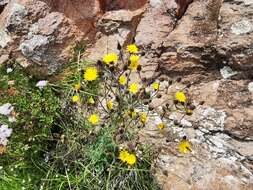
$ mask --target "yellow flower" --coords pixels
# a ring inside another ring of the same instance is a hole
[[[96,67],[91,67],[87,68],[84,74],[84,79],[88,81],[92,81],[96,80],[98,76],[98,72]]]
[[[131,85],[130,83],[129,89],[130,93],[135,94],[139,91],[139,85],[136,83],[132,83]]]
[[[132,71],[136,71],[139,65],[139,63],[137,62],[131,62],[129,68],[130,66],[130,68]]]
[[[114,64],[117,63],[118,59],[118,55],[114,53],[108,53],[110,54],[106,54],[103,58],[103,62],[108,65],[110,64]]]
[[[90,97],[88,100],[89,105],[90,104],[94,104],[95,102],[93,98],[94,97]]]
[[[81,85],[82,84],[78,83],[74,85],[74,89],[77,90],[77,91],[81,89]]]
[[[90,116],[88,120],[91,124],[96,125],[99,123],[99,116],[97,114],[94,114],[90,115]]]
[[[112,110],[113,108],[113,102],[111,100],[107,102],[106,105],[106,106],[108,110]]]
[[[193,110],[189,109],[186,109],[186,114],[188,115],[192,115],[193,114]]]
[[[123,162],[125,162],[129,165],[131,166],[135,164],[137,160],[136,155],[134,153],[130,154],[127,150],[124,150],[120,151],[119,155],[119,159]]]
[[[162,129],[166,128],[165,127],[165,124],[163,123],[159,123],[157,126],[157,128]]]
[[[127,52],[132,53],[138,53],[138,51],[139,51],[137,46],[135,44],[131,44],[127,46]]]
[[[191,145],[189,141],[184,139],[180,141],[179,146],[179,151],[182,153],[186,154],[190,152],[191,150]]]
[[[119,158],[122,162],[126,162],[128,158],[129,154],[130,153],[126,150],[122,150],[121,152],[120,150]]]
[[[127,161],[126,159],[127,164],[131,165],[131,166],[135,164],[137,160],[136,155],[134,154],[129,154],[127,157]]]
[[[122,84],[124,86],[127,82],[127,78],[123,75],[122,74],[119,78],[119,82],[121,86]]]
[[[177,92],[176,92],[175,96],[176,100],[177,100],[182,103],[185,103],[186,101],[186,97],[184,93],[184,92],[179,91]]]
[[[147,114],[143,112],[142,112],[140,116],[140,119],[143,124],[145,124],[147,121]]]
[[[154,82],[152,85],[152,87],[154,90],[158,90],[159,88],[159,83],[158,82]]]
[[[130,110],[130,115],[132,119],[133,117],[133,119],[137,117],[137,112],[134,110]]]
[[[133,70],[137,70],[137,69],[139,65],[138,60],[139,62],[139,56],[135,55],[131,55],[130,58],[130,69]]]
[[[140,58],[138,55],[131,55],[130,57],[130,61],[131,63],[134,62],[138,62]]]
[[[77,102],[79,101],[79,96],[78,95],[74,95],[72,98],[72,101],[76,103]]]

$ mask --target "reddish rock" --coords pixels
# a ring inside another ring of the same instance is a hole
[[[60,13],[50,13],[50,8],[45,2],[29,0],[17,0],[9,2],[0,16],[0,38],[1,54],[11,54],[11,58],[17,59],[21,64],[38,77],[43,77],[52,74],[58,70],[69,61],[73,54],[71,50],[75,44],[83,38],[82,32],[75,26],[73,22]]]
[[[94,27],[94,23],[95,23],[98,17],[102,12],[100,5],[100,1],[98,0],[60,0],[56,1],[52,0],[44,0],[52,9],[52,11],[55,11],[63,13],[64,15],[74,22],[79,29],[85,34],[91,38],[94,37],[96,30]]]
[[[124,10],[113,11],[105,13],[98,22],[97,26],[101,31],[97,34],[96,43],[92,47],[88,49],[85,55],[85,60],[96,61],[102,58],[104,54],[115,52],[113,53],[118,53],[119,50],[117,49],[118,43],[124,48],[125,48],[127,44],[131,43],[135,33],[136,28],[145,9],[139,9],[134,11]]]
[[[142,7],[146,4],[147,0],[137,0],[139,1],[133,0],[101,0],[101,4],[104,6],[104,10],[107,11],[123,9],[133,10],[131,11],[138,9]]]

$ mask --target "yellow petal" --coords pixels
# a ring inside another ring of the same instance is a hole
[[[184,92],[179,91],[177,92],[176,92],[175,96],[176,100],[178,100],[180,102],[185,103],[186,101],[186,97],[184,93]]]
[[[77,102],[79,101],[79,96],[78,95],[74,95],[72,98],[72,101],[76,103]]]
[[[179,144],[179,151],[182,153],[186,154],[190,152],[191,150],[191,145],[189,141],[187,140],[182,140]]]

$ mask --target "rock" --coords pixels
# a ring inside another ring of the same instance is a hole
[[[0,0],[0,6],[6,5],[9,1],[10,0]]]
[[[120,51],[116,48],[118,47],[118,43],[124,48],[131,42],[135,33],[136,26],[137,26],[142,14],[143,14],[144,9],[139,9],[135,11],[121,10],[108,12],[98,21],[97,25],[100,31],[97,36],[96,42],[93,47],[87,50],[85,55],[85,59],[92,61],[96,61],[102,58],[106,54],[112,52],[117,53]]]
[[[163,44],[164,40],[173,29],[175,24],[174,18],[166,13],[166,9],[171,9],[176,8],[176,4],[175,4],[174,0],[166,1],[166,2],[159,0],[154,1],[150,1],[150,5],[147,9],[142,18],[136,30],[136,34],[135,38],[136,44],[140,47],[145,51],[145,55],[142,61],[142,71],[141,76],[147,78],[152,78],[155,74],[155,73],[160,61],[159,58],[160,55],[163,50],[160,48]]]
[[[253,29],[252,25],[249,20],[248,20],[244,18],[245,19],[243,19],[240,21],[236,23],[231,26],[231,32],[237,35],[244,34],[251,32]]]
[[[250,82],[248,85],[248,90],[251,92],[253,92],[253,82]]]
[[[186,78],[188,77],[192,80],[199,81],[199,77],[203,77],[208,80],[212,80],[208,74],[212,73],[211,76],[218,75],[217,71],[225,66],[229,66],[233,70],[242,71],[245,78],[251,78],[252,74],[252,56],[253,54],[251,50],[253,38],[252,27],[253,19],[245,13],[252,9],[252,5],[241,3],[235,4],[227,1],[223,2],[220,0],[211,0],[205,1],[201,1],[193,2],[189,7],[185,15],[178,21],[176,26],[171,33],[169,33],[162,46],[163,52],[158,57],[156,61],[159,65],[160,74],[170,75],[172,73],[183,76]],[[241,12],[238,10],[244,10]]]
[[[40,78],[50,75],[58,71],[63,65],[68,63],[69,59],[72,58],[74,46],[84,38],[83,33],[77,28],[73,22],[60,13],[55,12],[49,13],[52,9],[45,3],[40,1],[24,0],[13,0],[5,8],[3,12],[0,16],[0,33],[1,37],[0,42],[0,46],[5,49],[0,51],[7,53],[11,52],[12,57],[19,61],[21,65],[25,67],[31,73]]]
[[[11,37],[8,35],[6,31],[0,31],[0,44],[1,48],[5,48],[10,41],[11,41]]]
[[[3,54],[5,55],[1,55],[0,58],[0,65],[6,63],[9,59],[9,55],[7,54]]]
[[[56,1],[52,0],[44,0],[52,9],[53,11],[62,13],[68,18],[74,22],[75,24],[87,37],[92,38],[94,37],[96,29],[94,27],[94,23],[95,23],[102,12],[100,5],[100,1],[98,0],[86,0],[72,1],[60,0]]]
[[[214,190],[218,188],[225,189],[233,189],[237,190],[242,189],[251,189],[253,185],[253,176],[249,165],[251,162],[249,160],[253,154],[251,147],[253,145],[252,141],[242,140],[235,137],[225,130],[225,121],[227,117],[224,111],[215,109],[211,107],[199,107],[195,112],[196,115],[202,115],[202,117],[196,117],[193,120],[191,116],[184,117],[185,122],[195,124],[182,127],[174,126],[173,123],[167,121],[167,129],[160,131],[156,129],[154,124],[148,125],[142,130],[140,132],[140,140],[146,144],[153,144],[159,151],[159,155],[153,166],[152,170],[159,184],[161,185],[162,189],[173,189],[177,190],[186,189],[202,189]],[[190,154],[182,155],[178,150],[178,140],[182,139],[186,135],[192,145],[192,150]],[[182,118],[182,115],[174,115],[172,119],[178,118]],[[196,122],[198,128],[194,128]]]
[[[4,8],[9,2],[9,0],[0,0],[0,14],[1,14]]]
[[[19,48],[26,59],[27,62],[31,62],[31,67],[35,66],[32,63],[38,64],[40,68],[46,72],[45,75],[54,73],[60,69],[64,64],[68,63],[69,59],[72,57],[71,53],[75,44],[80,41],[82,36],[78,33],[78,29],[73,25],[74,24],[61,13],[52,12],[45,17],[40,19],[30,27],[29,32],[23,41],[21,41]],[[36,73],[36,69],[32,72]],[[43,73],[40,74],[43,76]]]
[[[11,68],[7,68],[6,73],[7,71],[7,74],[12,72],[14,70]]]
[[[146,4],[147,0],[137,0],[139,1],[133,0],[102,0],[102,6],[103,4],[105,8],[103,9],[106,11],[110,11],[114,10],[125,9],[133,11],[142,7]]]
[[[187,10],[185,15],[177,23],[175,28],[168,36],[164,41],[163,46],[163,51],[160,56],[160,62],[159,67],[162,73],[169,74],[173,72],[183,76],[199,74],[203,75],[207,67],[209,72],[210,72],[219,65],[222,60],[215,57],[214,50],[211,48],[217,37],[218,30],[217,25],[218,25],[219,11],[222,1],[220,0],[211,0],[205,1],[200,1],[191,3]]]
[[[157,171],[155,175],[160,181],[163,189],[172,189],[176,190],[189,189],[214,190],[218,189],[229,190],[237,190],[241,189],[250,190],[252,187],[252,174],[242,165],[237,161],[235,161],[231,158],[223,158],[215,159],[211,158],[205,150],[200,147],[195,151],[198,151],[197,156],[192,155],[190,156],[181,156],[179,157],[172,154],[170,148],[169,150],[163,149],[161,154],[155,166]],[[238,168],[242,168],[240,173],[237,172]],[[170,144],[170,146],[177,146],[174,144]]]
[[[47,87],[48,81],[46,80],[40,80],[42,81],[38,81],[36,85],[36,87],[38,87],[39,89],[43,89],[46,85]]]
[[[244,71],[246,73],[252,73],[253,67],[252,61],[253,53],[252,49],[253,35],[253,21],[251,16],[246,13],[253,9],[253,4],[248,1],[242,0],[241,3],[224,2],[221,8],[220,13],[221,19],[219,24],[220,30],[216,45],[216,47],[218,54],[225,55],[227,64]]]
[[[230,67],[226,66],[224,66],[221,70],[220,68],[220,72],[223,78],[226,79],[227,79],[237,74],[237,72],[232,70]]]

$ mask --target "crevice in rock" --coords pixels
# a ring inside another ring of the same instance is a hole
[[[248,136],[240,137],[235,134],[234,134],[227,130],[208,130],[208,132],[201,131],[204,133],[204,136],[215,136],[217,134],[224,134],[237,141],[244,142],[253,142],[253,139],[249,138]]]
[[[2,13],[6,5],[8,4],[9,0],[1,0],[0,3],[0,15]]]

